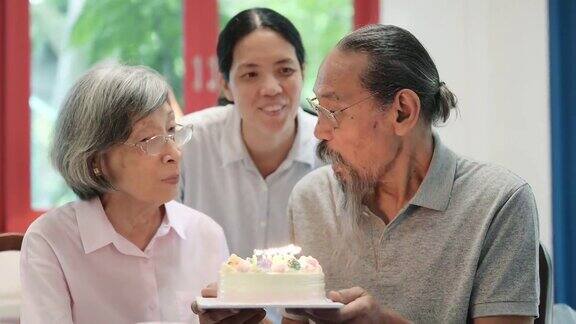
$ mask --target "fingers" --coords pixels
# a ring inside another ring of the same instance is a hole
[[[338,290],[340,291],[331,291],[328,293],[328,297],[335,302],[340,302],[344,304],[347,304],[363,296],[367,295],[366,291],[360,287],[353,287],[353,288]]]
[[[247,324],[256,324],[266,317],[266,312],[262,309],[251,309],[247,310],[231,309],[222,310],[209,310],[201,312],[199,316],[200,318],[200,323],[205,324],[213,323],[230,324],[242,323]]]
[[[217,287],[215,284],[214,286],[210,285],[205,288],[201,290],[201,293],[202,297],[209,298],[213,298],[217,297]]]
[[[259,310],[255,315],[246,322],[246,324],[257,324],[261,322],[266,316],[266,312],[263,310]]]
[[[284,310],[288,313],[300,316],[306,316],[307,314],[306,309],[294,308],[288,308]]]
[[[203,312],[199,315],[201,323],[229,323],[224,321],[231,319],[241,312],[237,309],[225,309],[223,310],[208,310]],[[235,322],[230,322],[233,323]]]
[[[315,309],[307,310],[305,316],[311,318],[316,323],[323,323],[327,322],[338,323],[343,322],[342,317],[340,310],[329,310]]]
[[[235,324],[239,323],[256,324],[258,323],[265,317],[266,313],[263,309],[251,309],[247,310],[242,310],[238,313],[216,322],[223,324]]]
[[[197,315],[201,314],[202,313],[204,312],[198,307],[198,305],[196,301],[193,301],[191,307],[193,313]]]
[[[373,301],[372,297],[363,289],[359,287],[352,287],[354,288],[345,289],[338,291],[333,291],[329,292],[328,296],[331,300],[345,304],[345,306],[338,310],[324,310],[320,309],[308,311],[309,316],[320,322],[325,321],[342,322],[361,317],[365,315],[371,308]]]

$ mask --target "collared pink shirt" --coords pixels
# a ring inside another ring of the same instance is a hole
[[[173,201],[166,204],[166,217],[144,252],[116,232],[106,216],[100,201],[97,197],[89,201],[76,201],[42,215],[29,228],[24,238],[21,254],[22,308],[21,323],[132,323],[148,321],[174,321],[197,323],[199,319],[191,312],[190,305],[206,285],[217,280],[218,270],[229,254],[222,228],[206,215]]]

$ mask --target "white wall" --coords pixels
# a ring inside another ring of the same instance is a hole
[[[540,215],[540,238],[551,252],[552,245],[551,216],[551,171],[550,164],[548,31],[547,0],[382,0],[382,23],[400,26],[412,32],[426,47],[437,64],[441,78],[459,97],[460,116],[439,130],[444,141],[458,153],[482,161],[489,161],[505,166],[528,181],[534,190]]]

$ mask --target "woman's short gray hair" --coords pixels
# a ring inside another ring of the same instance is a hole
[[[99,196],[106,192],[113,190],[113,186],[103,175],[94,173],[94,160],[98,154],[117,144],[122,143],[127,140],[135,123],[149,115],[165,103],[168,99],[169,86],[163,77],[153,70],[143,66],[129,66],[118,64],[107,64],[97,66],[86,73],[71,88],[64,101],[55,126],[55,134],[51,154],[52,163],[79,198],[85,200]]]

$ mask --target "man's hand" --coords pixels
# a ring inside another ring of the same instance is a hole
[[[328,298],[336,302],[340,302],[346,305],[342,309],[336,310],[310,309],[306,310],[290,311],[296,314],[306,316],[312,319],[317,323],[343,323],[382,324],[411,323],[403,318],[397,313],[391,310],[386,310],[382,309],[376,300],[362,288],[358,287],[337,291],[332,291],[328,293]]]
[[[245,309],[247,310],[233,309],[203,310],[198,308],[197,302],[193,302],[192,306],[192,311],[199,316],[200,322],[202,324],[222,323],[229,324],[255,324],[259,323],[264,319],[266,312],[262,309]],[[213,283],[201,290],[202,297],[209,298],[213,298],[217,297],[217,285]]]

